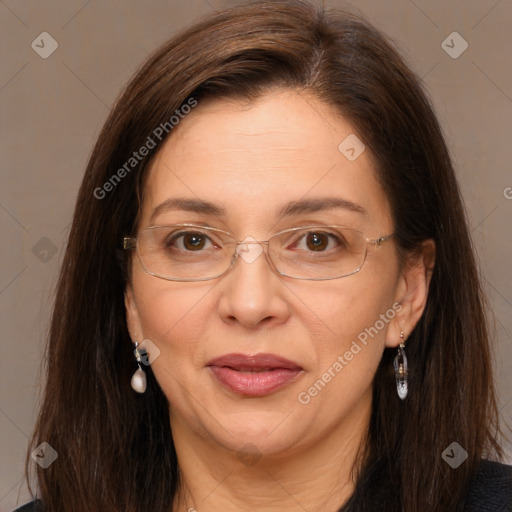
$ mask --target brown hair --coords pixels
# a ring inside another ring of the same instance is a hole
[[[125,162],[154,135],[155,128],[168,121],[185,102],[226,97],[255,98],[280,86],[311,93],[344,115],[375,158],[376,169],[391,206],[396,232],[396,243],[404,255],[417,249],[425,239],[434,239],[437,251],[426,310],[406,343],[411,375],[409,395],[403,403],[397,397],[391,368],[395,351],[386,349],[375,377],[372,416],[357,475],[356,489],[343,511],[385,511],[462,510],[470,475],[483,455],[501,459],[497,409],[483,299],[463,206],[450,157],[439,125],[420,80],[407,66],[392,42],[359,15],[345,11],[326,11],[307,2],[276,0],[239,5],[213,15],[174,37],[148,59],[126,88],[108,118],[91,155],[78,196],[73,222],[59,280],[47,348],[47,380],[44,399],[32,441],[32,448],[46,440],[60,455],[48,469],[36,468],[41,498],[48,512],[81,511],[157,512],[169,510],[179,484],[179,471],[169,423],[168,402],[148,367],[148,391],[141,397],[130,388],[130,377],[136,367],[125,320],[124,293],[127,274],[118,257],[123,235],[135,232],[143,175],[165,137],[131,169]],[[467,462],[454,471],[441,458],[442,451],[455,440],[468,452]],[[127,171],[100,200],[97,193],[123,165]],[[31,468],[27,455],[27,480]]]

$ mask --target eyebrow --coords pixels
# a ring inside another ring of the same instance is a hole
[[[316,198],[304,199],[287,203],[276,212],[277,217],[282,218],[307,213],[312,213],[339,208],[365,215],[367,214],[366,210],[361,206],[351,201],[345,199],[334,197],[326,197],[324,198]],[[150,222],[161,213],[174,210],[179,210],[210,215],[221,216],[225,216],[227,212],[226,208],[221,205],[199,199],[189,198],[169,198],[154,208],[150,218]]]

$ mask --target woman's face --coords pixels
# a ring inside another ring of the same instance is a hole
[[[409,307],[402,307],[408,284],[400,269],[393,238],[376,249],[369,246],[368,258],[359,273],[339,279],[316,281],[295,279],[274,274],[263,253],[251,258],[239,258],[229,272],[220,278],[199,282],[181,282],[162,280],[145,272],[136,256],[133,260],[132,283],[127,289],[128,323],[134,339],[150,339],[161,352],[152,364],[153,371],[170,404],[171,424],[175,438],[200,439],[212,447],[222,447],[238,452],[247,447],[262,454],[280,456],[310,447],[331,436],[345,439],[363,431],[369,416],[373,379],[385,346],[398,346],[400,330],[412,329]],[[267,240],[275,232],[303,225],[342,225],[362,231],[370,240],[394,232],[388,201],[376,178],[369,155],[354,138],[338,148],[347,137],[355,135],[352,126],[318,99],[285,89],[251,102],[218,100],[200,103],[177,127],[153,161],[146,181],[140,227],[181,223],[200,223],[232,232],[239,241],[246,239]],[[298,210],[285,217],[277,213],[290,203],[316,199],[322,204],[328,198],[336,198],[358,206]],[[166,208],[158,206],[175,197],[212,203],[224,211],[216,214]]]

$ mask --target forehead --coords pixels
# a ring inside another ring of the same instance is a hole
[[[235,100],[210,100],[199,105],[177,125],[153,161],[146,179],[142,212],[142,219],[147,221],[157,207],[172,197],[199,199],[224,206],[225,213],[255,223],[269,220],[283,209],[284,204],[309,197],[337,197],[360,206],[366,211],[369,218],[390,219],[387,200],[372,168],[370,154],[365,150],[354,160],[349,160],[339,147],[344,140],[357,141],[354,128],[331,107],[309,95],[285,89],[250,102]]]

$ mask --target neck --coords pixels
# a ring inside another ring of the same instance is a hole
[[[181,480],[177,497],[174,502],[173,512],[230,512],[290,510],[326,511],[339,509],[353,493],[355,485],[351,471],[357,459],[358,449],[364,442],[369,422],[371,397],[369,403],[361,404],[360,411],[341,425],[337,425],[309,444],[278,454],[263,454],[240,456],[216,444],[208,437],[198,437],[176,418],[171,421],[180,470]]]

